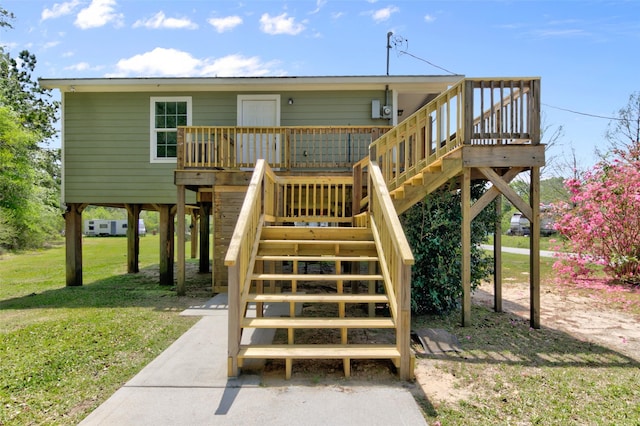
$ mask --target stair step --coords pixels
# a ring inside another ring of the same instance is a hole
[[[272,359],[341,359],[345,358],[360,359],[390,359],[399,358],[400,354],[397,348],[392,345],[357,344],[349,345],[312,345],[267,345],[241,346],[239,354],[239,358]]]
[[[281,317],[279,318],[243,318],[242,325],[243,328],[396,328],[392,318],[371,318],[367,317],[359,318],[297,318]]]
[[[388,303],[388,296],[380,294],[250,294],[246,299],[247,302],[279,303],[284,302],[307,303]]]
[[[383,280],[383,276],[378,274],[280,274],[260,273],[251,275],[252,280],[275,280],[290,281],[294,280],[301,281],[379,281]]]
[[[293,244],[304,245],[317,245],[321,246],[332,245],[359,246],[374,246],[375,242],[371,240],[339,240],[335,239],[327,240],[316,240],[294,239],[261,239],[260,244],[295,245]],[[264,238],[264,235],[260,236]]]
[[[260,255],[256,256],[256,260],[269,261],[292,261],[315,262],[333,262],[337,261],[348,262],[375,262],[380,259],[376,256],[343,256],[339,255],[324,255],[320,256],[308,255],[309,256],[301,255]]]
[[[304,227],[282,226],[264,226],[261,235],[263,239],[284,240],[302,240],[307,241],[311,240],[315,241],[328,240],[354,240],[352,241],[372,240],[372,231],[368,228],[340,227]]]

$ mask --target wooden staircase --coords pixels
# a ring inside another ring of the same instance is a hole
[[[342,359],[345,375],[350,376],[351,359],[391,359],[396,366],[401,379],[410,379],[413,373],[410,343],[411,313],[411,266],[415,261],[397,216],[452,179],[458,178],[462,203],[462,249],[463,325],[468,325],[470,316],[471,220],[499,194],[505,195],[532,223],[532,229],[537,229],[539,202],[539,168],[544,165],[544,146],[540,144],[540,117],[539,78],[527,79],[465,79],[436,98],[370,144],[368,156],[354,165],[352,177],[276,175],[264,160],[258,160],[224,261],[229,270],[229,376],[236,376],[244,361],[253,358],[285,359],[286,378],[291,376],[293,359]],[[272,345],[241,345],[243,330],[250,328],[286,329],[286,338]],[[531,170],[531,197],[529,207],[507,183],[523,170]],[[394,329],[394,342],[374,342],[366,344],[353,338],[357,330]],[[531,267],[532,327],[539,327],[539,269]],[[471,206],[470,194],[472,176],[492,183],[493,187]],[[298,338],[302,330],[335,330],[335,339],[315,339],[310,343]],[[266,318],[264,304],[284,303],[289,305],[288,317]],[[322,305],[336,308],[331,315],[306,315],[308,309]],[[532,266],[539,263],[539,241],[536,236],[531,240]],[[329,268],[321,273],[301,269],[313,262],[320,262]],[[256,304],[257,318],[247,318],[246,313],[250,304]],[[389,314],[376,316],[375,305],[387,305]],[[330,227],[304,226],[305,222],[328,222]],[[274,224],[295,223],[302,226],[274,226]],[[353,306],[367,305],[359,314]],[[329,291],[317,292],[320,287]]]
[[[380,272],[380,260],[371,229],[353,227],[265,226],[261,232],[249,285],[241,296],[241,305],[244,312],[241,328],[261,328],[286,330],[286,343],[263,345],[239,345],[238,363],[241,368],[245,359],[285,359],[285,378],[291,378],[293,359],[343,359],[344,376],[350,376],[351,359],[390,359],[398,366],[400,355],[394,339],[392,343],[363,343],[361,338],[371,331],[397,328],[392,315],[376,316],[376,305],[387,306],[389,298],[384,289],[384,277]],[[263,316],[265,304],[284,303],[289,305],[289,316],[276,318]],[[256,318],[245,317],[250,304],[256,304]],[[322,339],[313,338],[313,330],[322,330]],[[307,315],[307,311],[324,313],[322,317]],[[299,335],[307,336],[302,342]]]

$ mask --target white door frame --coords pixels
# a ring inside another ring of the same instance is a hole
[[[237,126],[242,127],[280,127],[281,101],[281,96],[278,94],[239,94],[237,97]],[[236,139],[239,143],[237,147],[237,158],[244,163],[255,163],[257,155],[255,151],[256,139],[257,135],[244,134],[242,137]],[[281,161],[281,145],[278,135],[274,140],[273,135],[261,135],[262,140],[261,144],[263,148],[263,156],[271,164]],[[254,117],[245,115],[244,103],[249,101],[271,102],[272,108],[266,109],[268,116],[262,117]],[[268,145],[272,146],[273,150],[265,155],[264,154]]]

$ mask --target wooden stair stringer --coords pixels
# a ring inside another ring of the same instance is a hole
[[[441,187],[453,178],[459,175],[463,172],[463,164],[462,159],[455,156],[451,157],[445,157],[436,161],[441,161],[441,171],[435,174],[432,170],[427,173],[422,173],[422,184],[420,184],[414,179],[406,181],[403,185],[403,197],[393,200],[398,216],[423,199],[427,195]],[[424,169],[428,169],[432,166],[428,166]]]

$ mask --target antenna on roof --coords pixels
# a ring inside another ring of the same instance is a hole
[[[389,53],[392,46],[391,45],[390,41],[391,37],[393,34],[393,32],[389,31],[387,34],[387,42],[386,51],[387,49],[386,56],[386,75],[389,76]]]

